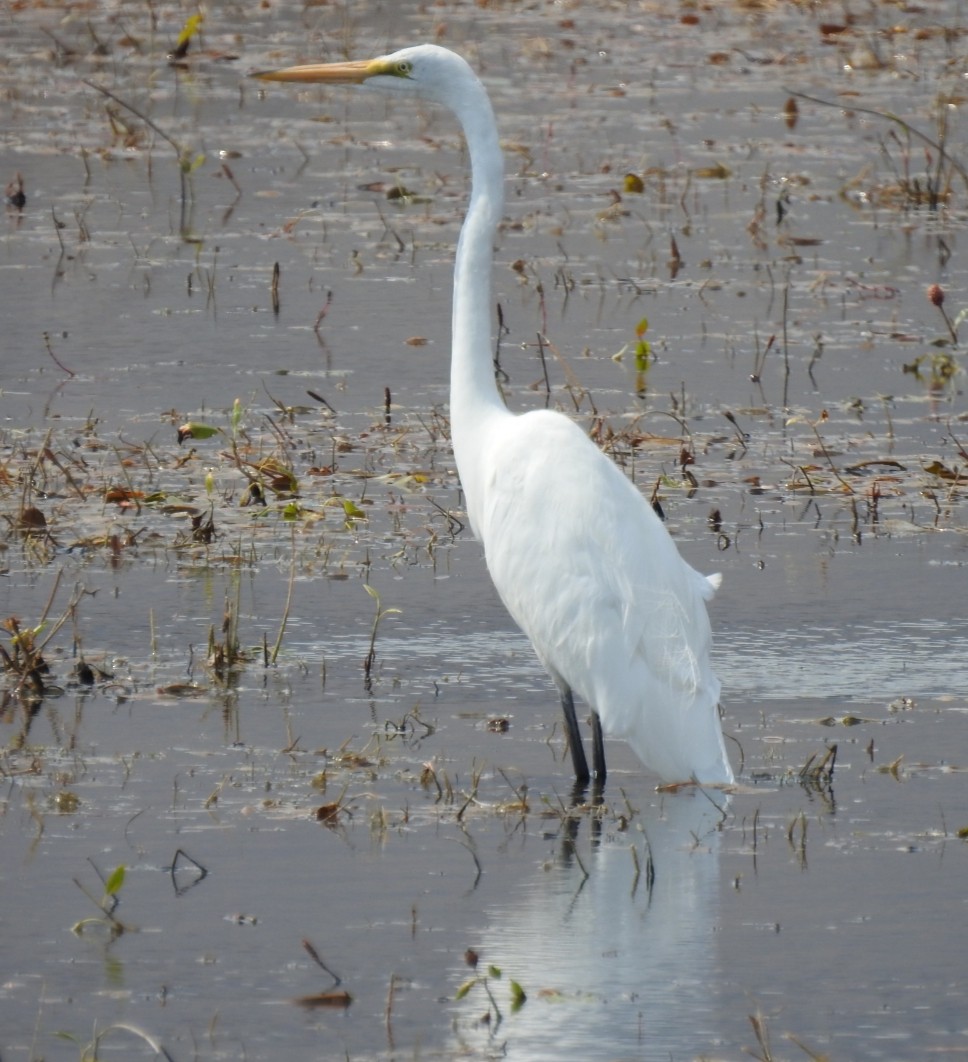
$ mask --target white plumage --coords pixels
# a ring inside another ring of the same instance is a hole
[[[711,634],[706,605],[719,583],[719,576],[704,577],[683,561],[665,527],[636,488],[569,418],[552,411],[535,411],[516,416],[507,410],[495,383],[492,359],[491,278],[494,241],[503,208],[503,163],[493,111],[483,86],[463,58],[444,48],[423,44],[369,62],[316,64],[257,74],[264,79],[303,82],[350,82],[437,102],[453,111],[462,127],[471,157],[472,191],[455,262],[450,408],[454,451],[472,528],[483,543],[489,571],[503,603],[530,640],[560,691],[576,777],[584,783],[590,778],[571,695],[578,694],[592,709],[595,781],[604,782],[606,768],[601,733],[625,738],[644,764],[670,782],[732,783],[733,775],[724,747],[718,708],[720,686],[710,664]]]

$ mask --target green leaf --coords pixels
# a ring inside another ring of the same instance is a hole
[[[29,648],[34,639],[41,633],[46,625],[46,621],[31,629],[26,630],[11,635],[11,644],[16,645],[24,645]]]
[[[286,505],[282,511],[282,516],[284,520],[293,521],[299,518],[300,514],[300,505],[295,501],[291,501]]]
[[[124,883],[126,875],[126,868],[122,863],[112,872],[105,884],[104,890],[106,894],[115,895],[119,892]]]
[[[180,439],[187,437],[198,440],[211,438],[218,433],[218,428],[199,422],[190,422],[181,426],[178,430]]]
[[[512,980],[509,982],[512,1002],[512,1011],[515,1012],[520,1009],[527,1000],[527,996],[522,987],[518,982]]]
[[[346,517],[352,519],[368,519],[367,513],[355,505],[355,503],[348,499],[343,499],[342,503]]]
[[[177,48],[181,48],[194,36],[199,33],[203,19],[203,15],[196,14],[191,16],[187,19],[179,36],[177,42]]]
[[[458,1001],[464,998],[475,984],[476,982],[476,977],[463,983],[458,989],[455,995],[455,1001]]]
[[[648,318],[643,317],[636,327],[636,336],[641,339],[647,331],[649,326]]]
[[[498,979],[502,978],[502,972],[500,968],[494,965],[488,965],[488,975],[493,978]]]

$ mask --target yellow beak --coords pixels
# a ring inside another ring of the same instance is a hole
[[[311,64],[295,66],[274,70],[253,72],[250,76],[262,80],[303,83],[356,84],[363,82],[369,77],[382,72],[380,61],[366,60],[319,64]]]

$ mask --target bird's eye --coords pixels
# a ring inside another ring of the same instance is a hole
[[[397,75],[403,77],[410,77],[413,70],[413,65],[410,61],[402,60],[397,63],[396,70]]]

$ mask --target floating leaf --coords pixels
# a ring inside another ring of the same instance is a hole
[[[59,813],[72,813],[78,810],[81,804],[80,798],[74,793],[68,790],[62,790],[56,794],[53,800],[54,805]]]
[[[218,433],[218,428],[199,422],[189,422],[180,426],[177,431],[177,437],[180,445],[187,437],[198,440],[210,438]]]
[[[556,988],[543,988],[538,991],[539,998],[555,1001],[561,1001],[565,999],[564,993],[560,990]]]
[[[487,969],[488,969],[488,975],[496,979],[500,979],[502,976],[502,972],[500,968],[494,965],[489,965]]]
[[[373,766],[373,762],[361,753],[350,750],[341,753],[334,757],[334,763],[340,767],[350,769],[365,769]]]
[[[348,519],[368,519],[367,513],[354,504],[350,499],[343,499],[342,504],[345,514]]]
[[[268,480],[269,487],[278,493],[294,493],[298,491],[298,480],[295,473],[291,467],[274,458],[267,458],[259,462],[250,464],[261,476]]]
[[[455,1000],[458,1001],[464,998],[474,986],[476,982],[476,978],[467,981],[460,985],[455,995]]]
[[[522,987],[516,980],[509,981],[512,1002],[511,1007],[513,1013],[521,1008],[527,1000],[527,996]]]
[[[798,110],[798,106],[795,98],[789,97],[786,102],[784,108],[785,121],[788,128],[793,129],[797,122],[799,114]]]
[[[333,825],[337,823],[341,810],[341,805],[338,801],[322,805],[318,807],[315,813],[316,820],[327,825]]]
[[[185,697],[197,697],[202,696],[208,693],[208,688],[203,686],[192,683],[174,683],[169,685],[158,688],[157,692],[162,696]]]
[[[104,500],[107,503],[124,504],[144,497],[142,492],[123,487],[110,487],[105,491]]]
[[[965,478],[957,472],[950,469],[941,462],[936,460],[929,465],[924,466],[925,471],[942,479],[955,481]]]
[[[714,179],[725,180],[732,176],[732,171],[722,163],[716,163],[715,165],[706,167],[700,167],[694,171],[694,176],[703,179]]]
[[[124,883],[126,875],[126,869],[125,865],[121,864],[111,873],[106,882],[104,888],[105,893],[109,895],[116,895],[120,890]]]
[[[644,192],[644,183],[640,176],[633,173],[627,173],[624,178],[623,186],[626,193],[640,194]]]
[[[26,529],[41,530],[47,527],[46,519],[42,511],[35,507],[31,506],[27,506],[22,509],[20,515],[20,526]]]
[[[327,992],[323,992],[296,998],[293,1002],[298,1005],[306,1008],[327,1007],[348,1007],[352,1002],[352,996],[344,990],[335,990]]]

